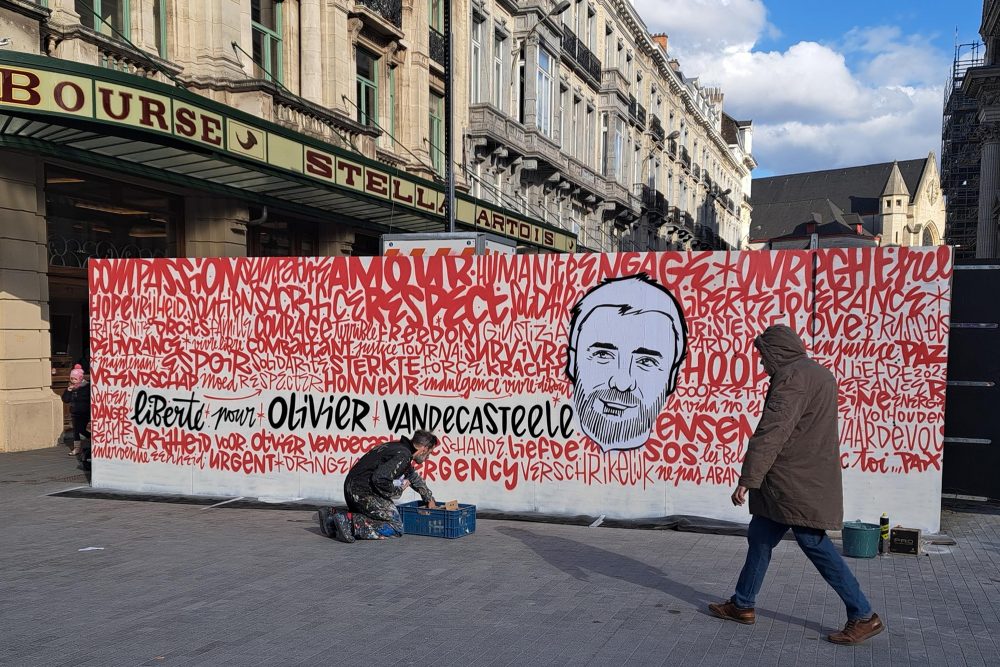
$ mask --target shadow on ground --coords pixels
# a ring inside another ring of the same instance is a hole
[[[542,534],[517,527],[497,527],[498,532],[520,541],[550,564],[577,580],[587,581],[590,573],[604,576],[660,592],[690,605],[701,614],[709,615],[707,604],[725,599],[718,594],[710,594],[670,578],[662,571],[634,558],[565,538]],[[822,633],[826,631],[819,623],[758,607],[756,611],[758,615],[793,625],[800,625]]]

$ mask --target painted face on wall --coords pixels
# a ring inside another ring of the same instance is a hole
[[[671,319],[661,312],[622,314],[619,307],[605,306],[594,309],[581,325],[577,348],[574,396],[580,425],[584,433],[604,449],[630,449],[641,446],[648,440],[655,420],[673,389],[672,379],[677,350],[671,333],[673,329]]]

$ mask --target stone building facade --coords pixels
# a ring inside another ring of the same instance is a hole
[[[977,105],[974,134],[979,141],[978,198],[978,218],[975,236],[975,257],[979,259],[1000,257],[1000,0],[985,0],[983,7],[983,15],[980,32],[985,48],[985,55],[981,66],[968,68],[964,73],[961,91],[966,98],[975,100]]]
[[[446,232],[444,173],[444,3],[439,0],[0,0],[0,451],[48,446],[64,427],[63,407],[58,397],[72,365],[90,358],[86,267],[89,257],[296,255],[376,255],[383,232]],[[453,3],[456,230],[485,230],[515,239],[520,253],[737,247],[748,223],[751,126],[723,115],[721,93],[685,76],[667,53],[666,36],[651,37],[630,3],[623,0],[472,0]]]
[[[471,188],[482,197],[495,197],[525,213],[577,233],[581,248],[596,251],[737,248],[748,230],[750,173],[754,167],[751,122],[736,121],[722,112],[723,93],[683,74],[678,61],[669,57],[667,35],[651,35],[631,4],[625,0],[573,0],[559,5],[545,1],[482,0],[460,15],[470,23],[459,28],[460,51],[466,55],[470,77],[456,93],[458,108],[469,109],[464,133],[464,175]]]

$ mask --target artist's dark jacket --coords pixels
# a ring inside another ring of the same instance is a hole
[[[831,372],[807,356],[804,345],[793,330],[781,324],[767,328],[754,342],[765,362],[765,368],[772,376],[760,421],[748,444],[739,485],[750,489],[749,512],[788,525],[840,531],[843,517],[842,481],[838,427],[837,383]]]
[[[362,457],[350,470],[345,481],[345,492],[355,494],[371,493],[392,500],[398,498],[403,491],[392,483],[397,479],[405,478],[426,503],[433,500],[433,495],[425,482],[412,466],[412,459],[415,449],[410,440],[404,437],[400,441],[390,442],[377,446]]]
[[[63,392],[62,397],[63,402],[69,404],[70,408],[70,414],[77,416],[89,416],[91,411],[91,386],[88,380],[84,380],[74,389],[69,387]]]

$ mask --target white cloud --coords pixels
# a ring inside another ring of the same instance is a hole
[[[943,83],[948,70],[948,56],[930,47],[925,35],[904,35],[897,25],[855,27],[834,44],[800,41],[781,51],[757,51],[756,44],[774,28],[768,23],[766,6],[759,0],[635,0],[635,5],[651,31],[669,34],[671,54],[680,58],[682,71],[689,77],[699,77],[702,84],[722,86],[727,114],[754,121],[754,152],[762,171],[781,174],[920,157],[931,151],[939,152]]]
[[[773,29],[766,22],[766,9],[762,0],[634,0],[634,5],[652,33],[665,32],[671,37],[671,51],[680,55],[699,52],[718,53],[727,48],[736,47],[750,48],[765,30]]]

